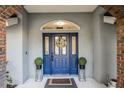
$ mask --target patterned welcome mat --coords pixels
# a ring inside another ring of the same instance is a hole
[[[53,78],[55,79],[48,79],[46,83],[45,88],[77,88],[77,86],[73,78],[55,78],[57,79]]]

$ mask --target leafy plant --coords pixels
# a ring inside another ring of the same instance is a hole
[[[6,76],[7,84],[11,84],[12,83],[12,79],[9,74],[9,71],[6,72],[7,75]]]
[[[14,88],[18,85],[14,83],[12,78],[11,78],[9,74],[10,74],[8,70],[6,73],[6,84],[7,86],[5,87],[10,88]]]
[[[84,57],[80,57],[78,61],[79,65],[85,65],[87,62],[86,58]]]
[[[35,65],[42,65],[43,63],[43,59],[41,57],[37,57],[34,62],[35,62]]]

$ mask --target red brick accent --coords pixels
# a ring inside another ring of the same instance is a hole
[[[6,60],[6,38],[5,25],[5,20],[0,20],[0,87],[6,87],[6,85],[5,81],[6,81],[5,77],[3,77],[4,72],[5,74],[6,68],[5,62]],[[3,66],[3,64],[4,64],[4,65]]]
[[[22,8],[22,6],[18,5],[3,5],[5,6],[1,6],[0,9],[0,17],[4,18],[5,19],[9,18],[11,15],[16,13],[17,11],[18,10]]]
[[[6,52],[6,32],[4,31],[5,29],[5,21],[1,20],[3,21],[0,20],[0,62],[5,62],[6,60],[6,55],[5,50]]]
[[[103,9],[104,8],[115,17],[119,19],[123,18],[124,16],[124,5],[102,5]]]
[[[117,75],[118,73],[117,81],[118,79],[117,83],[117,87],[123,88],[124,86],[124,18],[120,18],[122,19],[118,19],[117,22]]]

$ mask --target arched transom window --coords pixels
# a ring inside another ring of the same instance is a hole
[[[45,24],[41,27],[41,30],[80,30],[80,27],[76,24],[72,22],[64,20],[53,20],[55,21],[51,21]]]

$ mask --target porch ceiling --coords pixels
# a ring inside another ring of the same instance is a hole
[[[71,12],[92,12],[96,9],[97,5],[25,5],[24,8],[28,11],[26,12],[33,13],[56,13]]]

